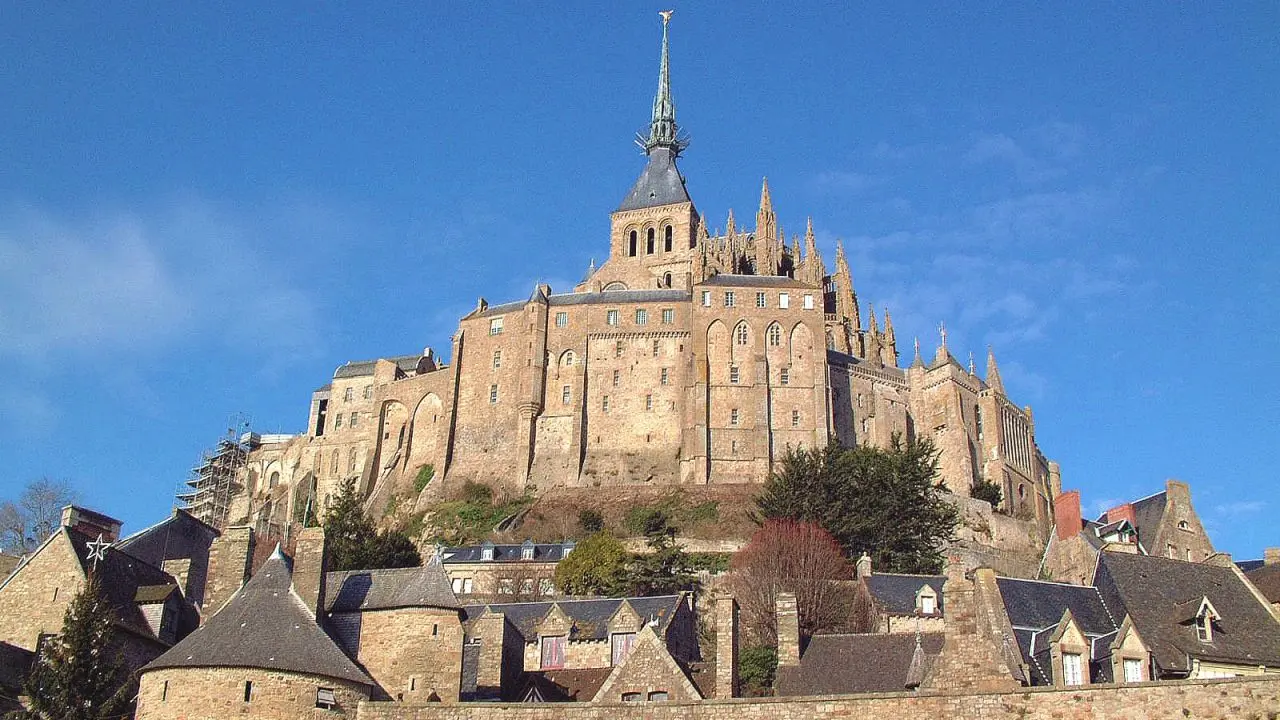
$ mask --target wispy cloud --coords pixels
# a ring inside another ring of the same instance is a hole
[[[1213,507],[1213,512],[1217,515],[1228,518],[1245,514],[1251,514],[1260,512],[1266,508],[1266,501],[1256,500],[1251,501],[1241,501],[1218,504]]]
[[[816,192],[849,195],[860,194],[882,182],[879,177],[859,172],[839,171],[827,171],[819,173],[812,178],[811,185]]]

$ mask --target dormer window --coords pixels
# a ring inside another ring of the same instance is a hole
[[[1177,525],[1178,529],[1181,530],[1190,532],[1191,530],[1189,523],[1185,520],[1180,520]]]
[[[1213,642],[1213,626],[1215,622],[1222,619],[1215,609],[1206,596],[1200,603],[1195,619],[1197,638],[1201,643],[1209,643]]]
[[[936,615],[938,612],[938,600],[936,591],[930,586],[926,584],[919,589],[916,595],[916,611],[922,615]]]
[[[562,545],[561,555],[562,559],[568,557],[573,550],[575,545],[571,542]]]
[[[481,547],[481,557],[482,561],[494,561],[494,546],[491,544],[487,544]]]
[[[534,545],[530,542],[526,542],[521,549],[521,556],[522,560],[534,560],[535,549]]]

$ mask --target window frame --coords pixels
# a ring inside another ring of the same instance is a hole
[[[762,291],[756,291],[756,308],[767,308],[767,293]]]
[[[557,311],[555,318],[555,326],[559,328],[567,327],[568,323],[568,313],[565,311]]]
[[[1063,670],[1063,684],[1066,686],[1077,686],[1084,685],[1083,662],[1083,657],[1081,653],[1063,652],[1061,655],[1061,662]]]
[[[494,336],[502,334],[504,329],[504,316],[499,316],[490,319],[489,335]]]

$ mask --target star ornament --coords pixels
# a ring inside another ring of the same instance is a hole
[[[107,549],[110,545],[110,542],[104,540],[103,535],[99,534],[96,541],[92,541],[87,544],[88,552],[88,559],[93,562],[95,569],[98,561],[104,560]]]

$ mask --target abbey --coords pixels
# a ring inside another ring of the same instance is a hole
[[[918,350],[903,368],[892,319],[860,304],[847,258],[838,243],[831,272],[817,247],[812,225],[787,243],[765,181],[753,228],[738,227],[731,212],[723,234],[711,235],[676,163],[688,146],[677,125],[669,80],[667,31],[664,23],[658,88],[647,133],[637,137],[647,159],[639,177],[610,216],[609,256],[568,293],[538,284],[527,299],[495,305],[483,299],[459,322],[447,360],[432,352],[343,364],[312,396],[306,433],[256,438],[245,449],[246,480],[225,504],[200,485],[188,496],[194,511],[216,525],[246,522],[266,529],[288,523],[307,502],[321,507],[346,478],[355,478],[372,503],[413,490],[415,478],[433,476],[427,492],[442,492],[469,479],[515,490],[561,486],[760,484],[788,447],[865,443],[886,446],[894,436],[932,438],[941,450],[941,480],[958,496],[967,496],[976,481],[992,481],[1003,490],[1002,513],[1035,523],[1046,538],[1061,478],[1037,444],[1031,409],[1017,406],[1005,393],[994,357],[988,354],[984,377],[957,362],[943,341],[927,362]]]

